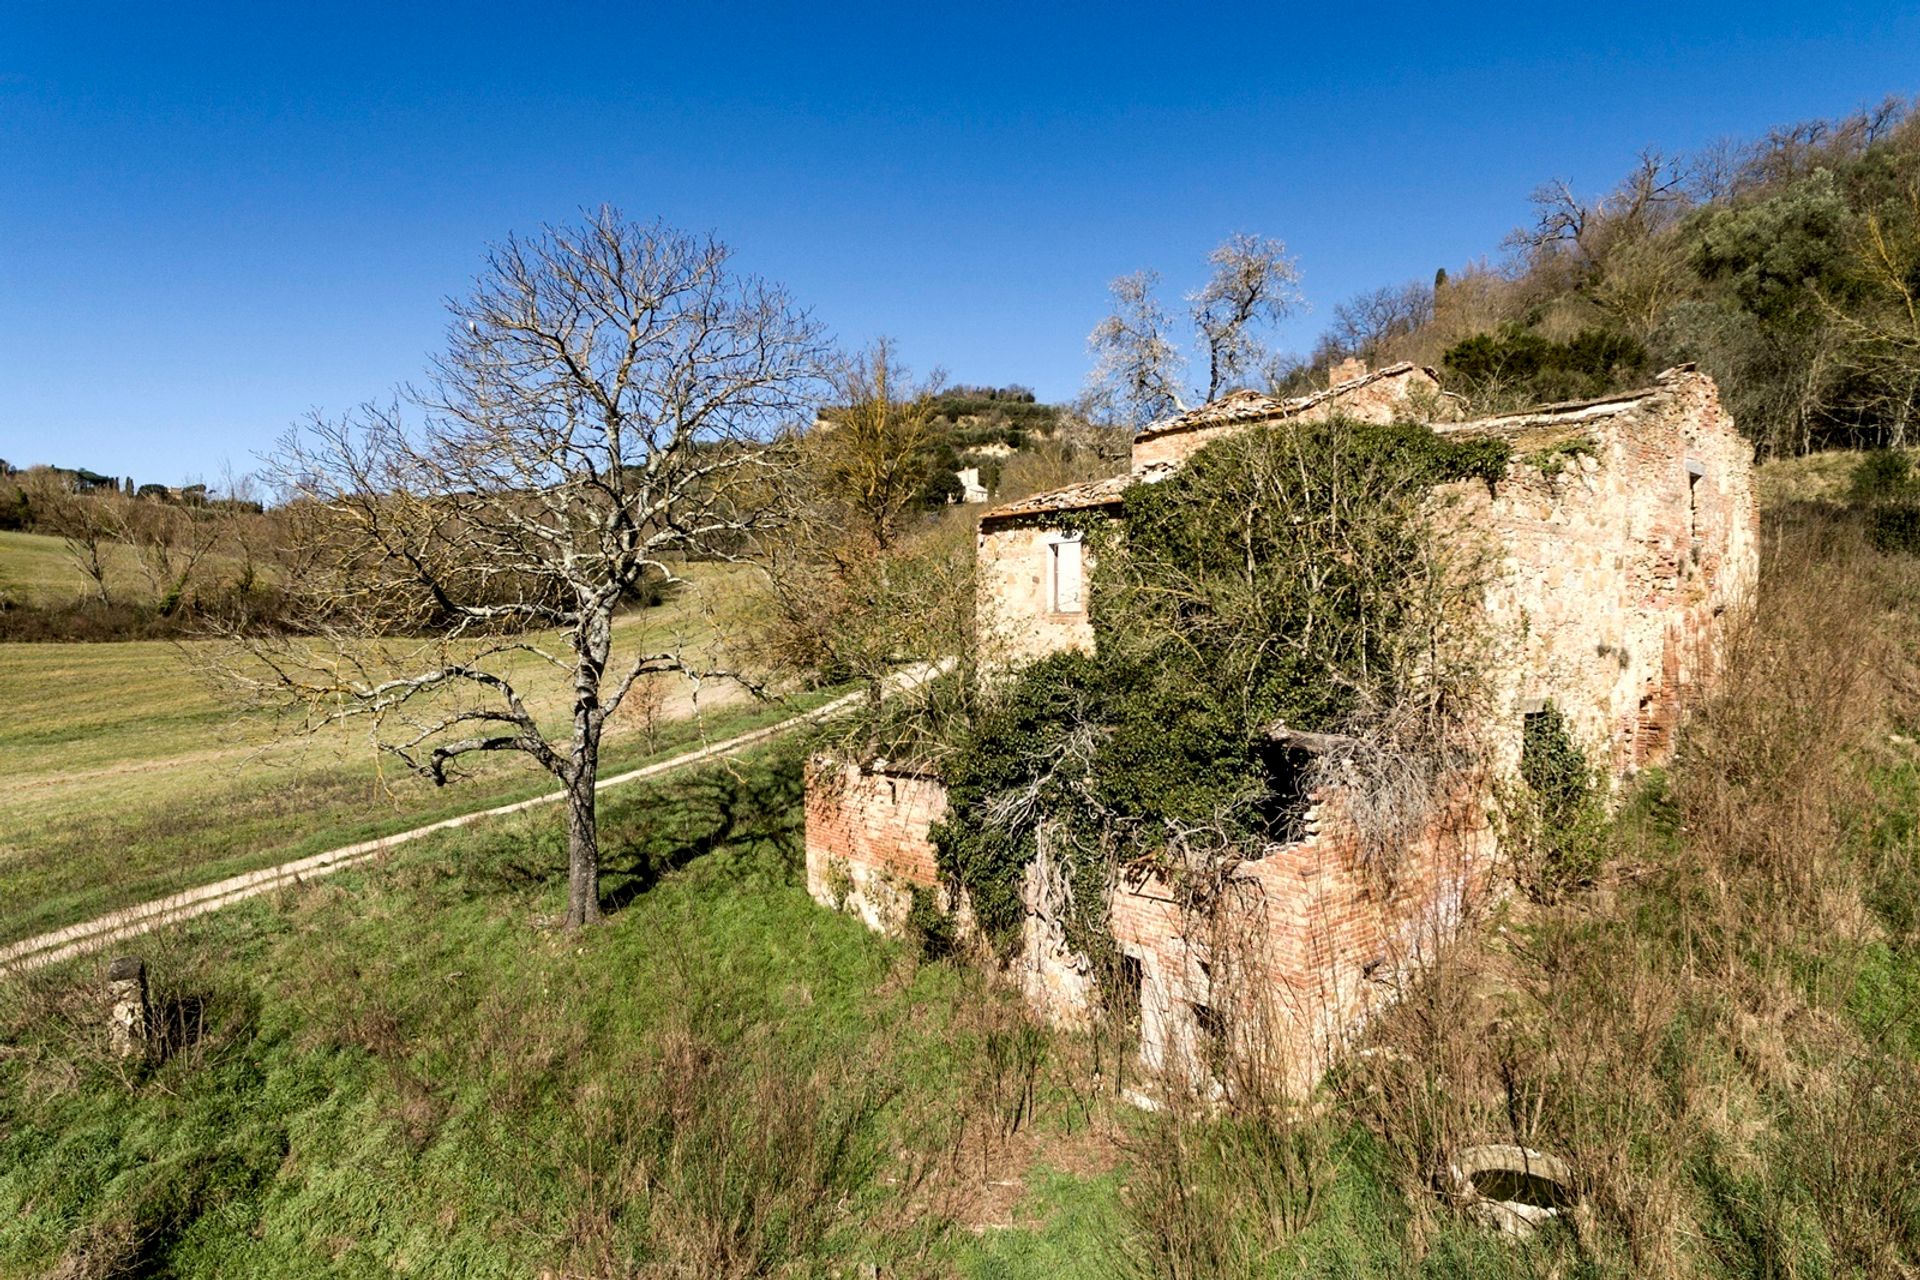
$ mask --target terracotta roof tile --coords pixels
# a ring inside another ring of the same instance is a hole
[[[1145,439],[1215,426],[1288,417],[1319,404],[1336,395],[1343,394],[1385,378],[1403,375],[1416,368],[1411,362],[1400,362],[1340,383],[1323,390],[1284,400],[1250,390],[1237,391],[1143,428],[1135,438]]]
[[[1122,501],[1126,489],[1136,483],[1151,483],[1173,473],[1175,465],[1164,463],[1147,468],[1141,472],[1127,473],[1035,494],[992,509],[983,514],[982,521],[1019,518],[1056,512],[1092,509],[1114,505]]]

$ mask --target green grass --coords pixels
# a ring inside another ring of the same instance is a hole
[[[894,1274],[949,1274],[969,1238],[949,1213],[951,1184],[980,1180],[970,1144],[993,1123],[982,1036],[1019,1021],[1015,996],[961,966],[919,964],[908,950],[812,903],[798,885],[798,767],[792,751],[609,799],[603,826],[613,917],[578,937],[550,929],[563,904],[560,824],[536,815],[430,838],[380,866],[221,913],[147,942],[155,1001],[201,1030],[152,1070],[119,1071],[99,1054],[93,961],[0,992],[0,1274],[29,1274],[65,1261],[75,1275],[147,1269],[172,1275],[443,1275],[620,1274],[649,1263],[685,1274],[815,1274],[874,1260]],[[1097,1196],[1067,1189],[1090,1231],[1107,1221]],[[1069,1114],[1057,1094],[1042,1090],[1044,1115]]]
[[[68,553],[63,539],[49,535],[8,531],[0,532],[0,592],[34,608],[63,605],[93,593],[94,585]],[[107,557],[109,591],[119,598],[144,601],[152,597],[151,585],[140,571],[137,559],[129,548],[115,545]]]
[[[242,713],[193,672],[196,650],[164,642],[0,645],[0,872],[0,942],[177,890],[443,817],[554,790],[553,781],[522,755],[478,757],[467,778],[443,789],[381,766],[361,726],[347,725],[311,735],[291,735],[268,716]],[[684,683],[664,683],[661,715],[651,726],[629,711],[614,719],[602,764],[608,774],[784,717],[820,698],[773,706],[710,697],[703,715],[692,720]],[[621,646],[677,641],[700,653],[720,639],[715,618],[738,606],[733,575],[716,572],[680,598],[622,621]],[[537,711],[561,715],[567,690],[556,673],[522,662],[512,669]]]

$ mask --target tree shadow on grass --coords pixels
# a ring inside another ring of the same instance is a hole
[[[798,769],[777,764],[709,770],[636,798],[604,815],[601,830],[603,908],[619,911],[656,886],[662,878],[713,854],[726,853],[732,861],[727,871],[744,879],[773,883],[792,883],[801,864],[803,820],[801,775]]]

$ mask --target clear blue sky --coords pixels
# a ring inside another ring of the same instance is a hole
[[[1290,325],[1283,344],[1304,351],[1341,298],[1493,251],[1539,181],[1561,175],[1587,191],[1611,185],[1643,145],[1682,149],[1920,89],[1920,8],[1834,4],[1458,6],[1121,6],[617,4],[117,5],[0,1],[0,458],[73,464],[165,483],[239,469],[309,408],[337,411],[416,375],[441,334],[443,299],[467,287],[486,241],[604,202],[724,237],[747,268],[785,282],[850,345],[888,333],[915,366],[943,365],[956,381],[1025,382],[1050,399],[1077,391],[1109,278],[1146,265],[1161,269],[1173,292],[1193,285],[1208,247],[1235,229],[1283,238],[1299,258],[1313,310]]]

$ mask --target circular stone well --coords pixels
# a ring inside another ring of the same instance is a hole
[[[1539,1227],[1579,1208],[1568,1163],[1556,1157],[1513,1144],[1486,1144],[1460,1150],[1447,1169],[1448,1190],[1455,1203],[1463,1206],[1470,1217],[1489,1227],[1520,1238],[1530,1237]]]

